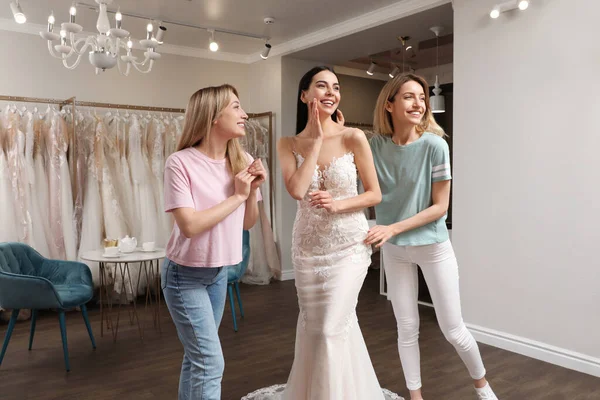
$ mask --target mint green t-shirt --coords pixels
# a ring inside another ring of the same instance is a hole
[[[426,132],[417,140],[404,146],[396,145],[388,135],[376,135],[369,140],[382,193],[382,202],[375,207],[376,215],[376,221],[378,225],[389,225],[411,217],[424,210],[432,205],[432,183],[451,179],[450,158],[448,144],[444,139],[434,134]],[[421,227],[394,236],[387,242],[401,246],[410,246],[425,245],[444,242],[449,238],[444,217]]]

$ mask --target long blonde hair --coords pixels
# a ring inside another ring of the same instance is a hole
[[[431,132],[441,137],[445,137],[445,132],[436,122],[430,108],[429,91],[429,87],[425,79],[418,75],[410,73],[406,73],[397,76],[386,83],[378,97],[374,114],[374,128],[375,134],[389,135],[393,135],[394,131],[393,123],[391,113],[386,110],[386,106],[387,102],[393,102],[401,87],[406,83],[412,81],[416,81],[422,87],[425,94],[425,99],[426,109],[420,124],[415,128],[419,136],[425,132]]]
[[[239,97],[236,88],[228,84],[215,87],[207,87],[199,90],[191,96],[187,106],[182,134],[177,146],[178,151],[201,144],[204,140],[208,140],[213,123],[230,103],[232,94]],[[237,138],[232,138],[227,143],[226,156],[233,175],[235,175],[242,170],[248,165],[248,160]]]

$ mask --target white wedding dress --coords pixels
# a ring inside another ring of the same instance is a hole
[[[246,400],[394,400],[403,399],[396,394],[381,388],[375,374],[358,322],[355,310],[359,293],[370,264],[371,248],[363,243],[368,230],[368,223],[363,211],[339,214],[331,214],[324,210],[311,207],[307,196],[299,202],[293,230],[292,257],[295,270],[295,280],[300,310],[296,334],[295,357],[287,384],[260,389],[242,398]],[[357,173],[353,153],[348,153],[335,159],[322,170],[316,168],[309,192],[325,188],[336,200],[357,196]],[[304,162],[303,156],[296,154],[298,167]]]
[[[103,143],[101,139],[96,137],[96,120],[81,118],[79,125],[78,134],[81,136],[79,141],[80,145],[79,152],[84,154],[85,164],[84,162],[85,171],[80,171],[81,175],[85,173],[84,203],[83,201],[81,233],[79,252],[80,261],[86,263],[90,269],[94,285],[96,288],[101,285],[99,263],[81,259],[81,256],[87,252],[102,248],[103,242],[104,219],[101,190]]]

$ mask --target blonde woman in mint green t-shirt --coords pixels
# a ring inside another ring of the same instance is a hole
[[[419,330],[417,265],[421,268],[431,294],[439,324],[447,340],[454,346],[467,368],[473,380],[477,397],[481,400],[498,400],[485,377],[486,373],[476,341],[464,324],[461,312],[457,263],[445,224],[449,202],[451,179],[449,148],[443,137],[444,133],[435,121],[429,107],[428,85],[424,79],[411,73],[395,77],[385,85],[377,101],[374,122],[375,136],[369,140],[382,194],[382,202],[376,206],[377,225],[370,229],[365,242],[381,247],[390,296],[398,326],[398,347],[407,386],[413,400],[423,399],[421,389],[420,357],[418,343]]]

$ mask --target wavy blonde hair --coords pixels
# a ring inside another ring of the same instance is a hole
[[[231,85],[225,84],[220,86],[203,88],[194,93],[190,98],[186,111],[182,134],[177,146],[177,151],[200,145],[205,140],[209,140],[211,130],[213,123],[230,103],[232,95],[239,97],[237,90]],[[248,160],[237,138],[233,138],[228,141],[227,145],[226,156],[233,175],[235,175],[242,170],[248,165]]]
[[[445,137],[445,132],[437,123],[434,118],[430,108],[429,91],[429,87],[426,80],[422,77],[418,75],[410,73],[406,73],[398,75],[386,83],[378,97],[374,114],[374,121],[373,125],[375,134],[389,135],[393,135],[394,131],[393,123],[391,113],[386,110],[386,103],[393,102],[395,97],[403,85],[408,82],[413,81],[417,82],[422,87],[425,94],[425,99],[426,109],[420,124],[415,128],[419,136],[425,132],[431,132],[441,137]]]

